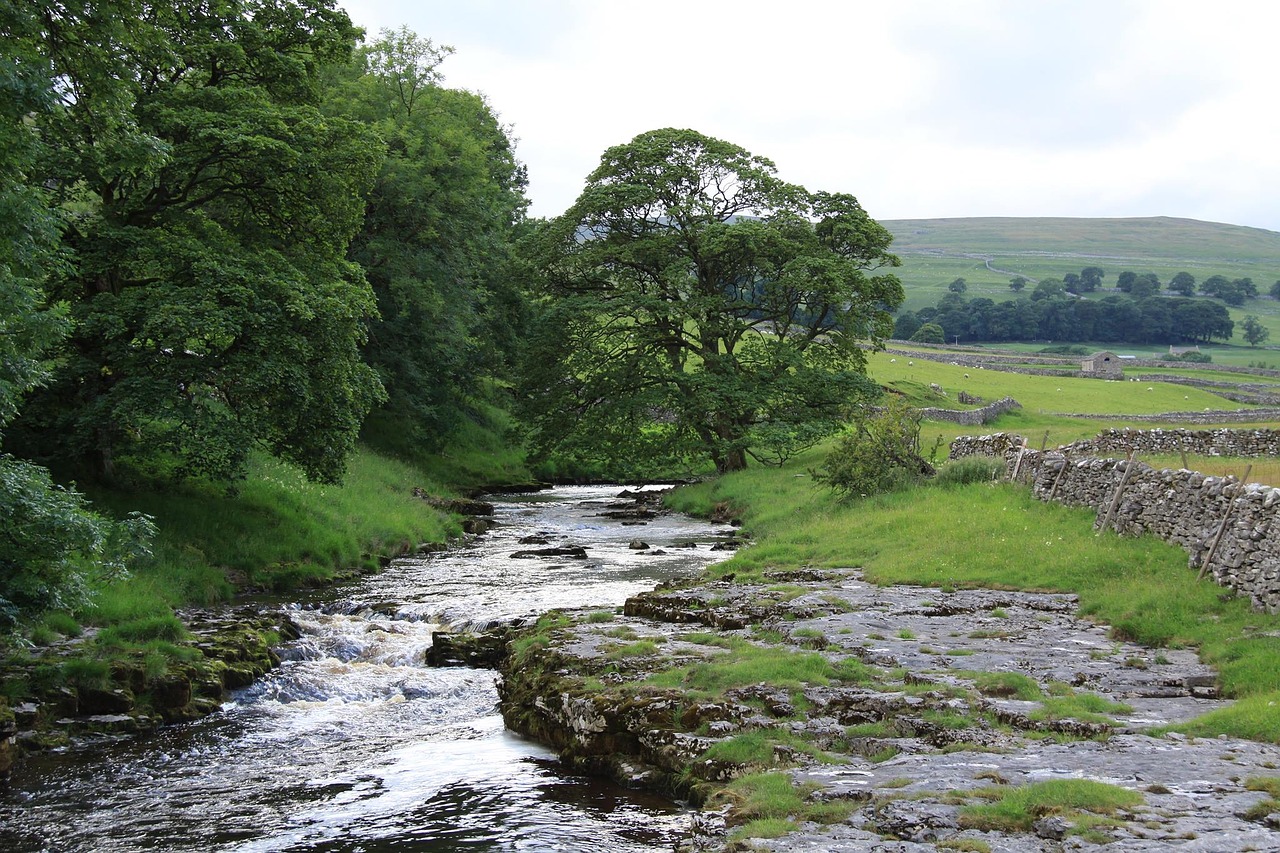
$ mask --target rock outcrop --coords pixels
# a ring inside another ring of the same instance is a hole
[[[725,832],[748,833],[736,799],[724,795],[726,781],[764,769],[789,775],[818,813],[839,815],[828,826],[804,821],[782,839],[750,839],[751,848],[783,851],[956,849],[1061,850],[1065,838],[1090,828],[1130,850],[1158,851],[1199,837],[1198,850],[1279,849],[1280,837],[1264,818],[1266,794],[1250,789],[1249,778],[1277,776],[1280,746],[1148,732],[1220,708],[1214,673],[1187,650],[1153,650],[1112,639],[1105,628],[1078,617],[1073,595],[872,586],[855,570],[803,571],[767,575],[756,581],[706,580],[659,589],[629,599],[622,615],[604,621],[584,613],[559,613],[515,634],[502,668],[501,709],[508,727],[555,747],[566,762],[580,769],[719,808],[698,813],[687,850],[741,849]],[[966,804],[981,802],[991,786],[1015,786],[1050,779],[1090,779],[1137,791],[1143,803],[1097,827],[1089,818],[1066,813],[1025,833],[978,831],[961,819]]]

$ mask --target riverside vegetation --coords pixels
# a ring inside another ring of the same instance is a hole
[[[1036,833],[1130,833],[1141,804],[1130,789],[1096,784],[995,784],[934,798],[914,817],[906,798],[927,793],[896,757],[1036,742],[1045,750],[1133,745],[1116,735],[1126,688],[1177,692],[1165,728],[1186,738],[1219,734],[1275,741],[1275,622],[1186,579],[1176,551],[1154,543],[1089,537],[1081,514],[1037,504],[973,468],[944,469],[932,486],[912,484],[925,465],[880,482],[907,487],[879,497],[846,478],[876,456],[831,465],[842,408],[891,390],[916,406],[942,402],[942,389],[1021,400],[998,428],[1066,440],[1086,437],[1101,423],[1072,414],[1153,414],[1221,405],[1208,389],[1010,376],[866,352],[892,329],[890,311],[904,301],[888,232],[845,193],[812,192],[778,179],[771,161],[691,130],[657,129],[608,150],[572,210],[552,223],[526,223],[525,175],[507,132],[482,96],[443,87],[439,67],[452,50],[400,29],[367,40],[329,0],[229,0],[204,14],[114,0],[52,12],[29,4],[0,5],[0,31],[13,58],[0,72],[0,322],[0,472],[5,551],[0,552],[0,616],[5,626],[0,745],[20,723],[29,747],[61,745],[70,732],[133,731],[200,714],[271,666],[288,623],[237,610],[197,613],[238,593],[330,582],[459,533],[459,523],[420,498],[531,479],[521,441],[531,442],[538,474],[639,473],[618,448],[642,452],[647,473],[734,473],[672,495],[673,507],[743,520],[745,550],[698,584],[641,597],[628,613],[551,614],[511,644],[506,698],[512,726],[570,744],[541,714],[560,702],[568,717],[602,728],[605,747],[635,742],[597,712],[656,713],[665,721],[646,748],[666,762],[652,781],[722,804],[757,837],[821,820],[861,833],[866,827],[1021,831],[1057,806],[1071,821]],[[1065,677],[1021,678],[1007,658],[986,672],[977,663],[998,650],[965,644],[918,617],[975,621],[964,640],[1009,646],[1013,616],[1025,635],[1075,631],[1090,650]],[[1251,772],[1220,782],[1226,796],[1250,796],[1245,820],[1262,827],[1278,807],[1272,752],[1231,742],[1232,761]],[[878,768],[874,824],[852,825],[862,787],[824,800],[815,768],[858,754]],[[927,600],[876,604],[879,584],[935,584]],[[678,636],[652,625],[655,612],[699,624]],[[859,625],[855,616],[883,606],[903,624]],[[1191,674],[1154,688],[1147,671],[1175,665]],[[1235,700],[1206,715],[1188,712],[1219,693]],[[939,846],[981,850],[982,837],[941,838]],[[1171,796],[1171,777],[1142,791],[1143,800]],[[595,768],[643,782],[618,760]],[[814,469],[850,499],[815,484]],[[1190,648],[1219,671],[1206,677]]]

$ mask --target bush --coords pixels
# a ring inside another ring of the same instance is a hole
[[[933,323],[926,323],[918,328],[910,338],[911,342],[941,344],[945,343],[945,336],[944,331],[940,325]]]
[[[820,469],[810,472],[815,480],[837,492],[842,500],[894,491],[912,485],[924,477],[933,475],[936,471],[919,453],[920,416],[902,397],[892,396],[884,407],[864,407],[858,410]]]

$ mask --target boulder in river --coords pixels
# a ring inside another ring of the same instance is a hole
[[[566,557],[574,559],[587,559],[587,553],[585,548],[581,546],[563,546],[519,551],[510,555],[510,559],[530,559],[542,557]]]

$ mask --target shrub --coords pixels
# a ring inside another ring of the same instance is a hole
[[[920,454],[920,415],[902,398],[892,395],[884,407],[862,407],[856,411],[847,429],[841,435],[820,469],[810,472],[815,480],[837,492],[842,500],[879,494],[904,488],[936,472]]]

